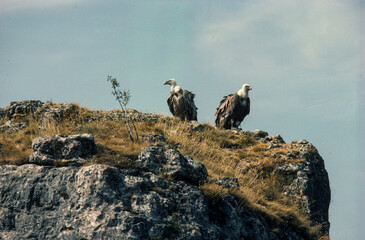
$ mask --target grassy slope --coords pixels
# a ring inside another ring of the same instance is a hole
[[[205,123],[203,131],[193,131],[187,130],[188,123],[168,118],[161,118],[157,122],[149,121],[142,121],[135,123],[139,133],[142,137],[150,133],[157,134],[164,134],[169,144],[185,155],[189,155],[206,166],[210,177],[221,177],[225,176],[238,178],[240,187],[233,190],[224,189],[215,184],[207,183],[199,187],[213,202],[227,194],[233,195],[239,202],[241,206],[249,209],[253,212],[274,231],[279,231],[280,228],[292,228],[299,232],[308,239],[327,239],[319,234],[316,226],[312,226],[300,209],[297,204],[293,203],[282,194],[283,179],[279,176],[270,174],[274,167],[283,163],[280,157],[273,157],[273,153],[277,156],[285,155],[289,150],[288,145],[284,144],[283,148],[267,149],[267,145],[251,137],[238,135],[217,129]],[[90,133],[94,135],[98,148],[98,154],[87,164],[100,163],[107,164],[122,168],[133,167],[133,162],[137,157],[143,147],[148,147],[149,143],[142,141],[131,143],[124,122],[109,121],[102,121],[84,122],[85,117],[95,116],[102,113],[79,108],[76,112],[62,121],[44,124],[40,124],[37,120],[28,116],[18,116],[19,121],[26,120],[29,124],[26,128],[16,133],[0,133],[0,164],[26,164],[32,151],[31,144],[34,137],[57,134],[68,134]],[[301,159],[290,159],[295,162],[304,161]],[[0,120],[0,126],[7,120]],[[245,173],[241,171],[246,168]]]

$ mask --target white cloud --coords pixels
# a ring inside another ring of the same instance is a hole
[[[37,9],[51,8],[53,7],[66,6],[73,5],[84,2],[84,0],[0,0],[0,13],[12,12],[18,10]]]

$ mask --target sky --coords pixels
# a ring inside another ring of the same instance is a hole
[[[242,124],[243,130],[263,129],[271,135],[280,134],[286,141],[306,139],[315,145],[324,159],[331,183],[332,197],[330,208],[331,240],[361,240],[365,231],[364,187],[365,179],[363,158],[365,107],[365,2],[360,0],[247,0],[243,1],[205,0],[163,0],[147,1],[139,0],[105,1],[89,0],[0,0],[0,107],[7,107],[10,101],[33,99],[65,103],[75,102],[87,108],[108,110],[117,109],[118,105],[111,93],[110,83],[106,81],[108,75],[115,77],[120,83],[122,89],[129,89],[132,96],[128,106],[139,111],[170,115],[166,101],[170,89],[162,83],[173,77],[181,87],[195,93],[198,110],[198,120],[203,123],[213,123],[215,110],[223,96],[237,92],[244,82],[250,84],[251,113]]]

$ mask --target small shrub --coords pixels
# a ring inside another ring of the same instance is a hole
[[[112,92],[112,96],[113,94],[120,105],[120,106],[124,114],[124,119],[125,117],[126,124],[128,131],[128,133],[132,142],[137,141],[138,141],[138,132],[136,128],[133,120],[128,118],[127,114],[125,110],[128,103],[131,97],[130,91],[128,90],[124,90],[122,91],[118,89],[120,85],[117,80],[116,78],[112,78],[112,76],[108,76],[106,80],[111,82],[113,91]],[[133,127],[134,127],[134,135],[133,133],[130,126],[129,121],[131,122]]]

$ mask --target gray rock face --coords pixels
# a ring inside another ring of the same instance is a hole
[[[0,126],[0,132],[4,132],[13,133],[17,132],[25,128],[26,127],[26,123],[22,122],[15,122],[11,120],[9,120],[4,124]]]
[[[254,130],[253,132],[253,136],[256,138],[264,138],[268,136],[268,133],[266,131],[260,130],[256,129],[258,130]]]
[[[10,105],[4,108],[0,108],[0,119],[5,119],[10,120],[14,118],[14,116],[23,114],[28,115],[33,115],[43,123],[45,124],[54,121],[59,121],[68,118],[71,114],[78,113],[79,107],[75,104],[71,103],[65,104],[57,104],[50,102],[44,102],[37,100],[27,100],[25,101],[16,101],[10,102]],[[119,121],[124,121],[124,115],[122,111],[115,110],[117,111],[101,112],[103,111],[89,111],[95,113],[88,115],[82,116],[85,122],[102,121],[110,120]],[[142,113],[133,109],[126,109],[127,116],[135,121],[151,121],[155,122],[160,119],[163,121],[164,117],[160,115],[149,113]]]
[[[72,103],[66,104],[57,104],[57,105],[50,102],[46,102],[42,107],[43,108],[38,109],[38,113],[43,123],[46,123],[54,121],[59,121],[69,116],[73,113],[77,112],[78,107],[77,105]]]
[[[220,178],[212,178],[210,181],[216,184],[225,188],[231,189],[235,188],[239,186],[238,179],[236,178],[226,177],[222,177]]]
[[[299,157],[304,159],[306,161],[299,163],[289,163],[277,168],[277,171],[285,176],[286,180],[289,184],[285,188],[286,192],[284,192],[294,200],[299,202],[312,222],[315,223],[322,224],[322,231],[328,233],[330,226],[328,216],[328,212],[331,196],[328,174],[325,168],[323,159],[319,154],[316,148],[306,140],[302,140],[298,142],[294,140],[290,145],[296,145],[300,147],[299,153],[290,153],[293,154],[299,154]]]
[[[36,112],[39,107],[43,106],[44,103],[38,100],[26,100],[24,101],[16,101],[10,102],[10,106],[9,106],[3,110],[8,118],[8,119],[12,119],[12,117],[16,114],[30,114]]]
[[[151,145],[143,149],[138,159],[135,163],[138,166],[143,170],[151,172],[155,174],[161,174],[167,177],[170,177],[177,180],[182,180],[196,185],[202,182],[206,179],[208,174],[205,166],[195,161],[189,156],[183,156],[182,154],[175,150],[165,143],[159,143],[155,145]]]
[[[99,111],[95,111],[96,115],[94,116],[90,116],[86,117],[85,121],[87,122],[100,121],[110,120],[117,121],[124,121],[124,113],[121,111],[117,110],[113,110],[105,113],[103,111],[103,113]],[[125,109],[127,114],[128,118],[133,120],[136,121],[146,121],[157,122],[158,120],[162,120],[166,118],[161,115],[154,114],[150,113],[143,113],[133,109]]]
[[[233,240],[244,239],[275,240],[279,239],[298,240],[304,237],[290,229],[282,228],[273,232],[267,222],[263,222],[250,211],[238,207],[236,200],[231,195],[216,201],[209,200],[200,190],[198,184],[207,180],[207,171],[205,167],[188,156],[184,156],[163,142],[144,148],[135,164],[139,167],[134,170],[118,169],[110,166],[96,165],[80,167],[88,158],[95,154],[96,148],[92,134],[66,136],[60,135],[35,138],[32,145],[34,151],[29,158],[30,162],[42,165],[0,166],[0,239],[143,239],[224,239]],[[300,204],[313,223],[323,223],[323,232],[329,232],[328,212],[330,191],[328,176],[322,159],[315,148],[305,140],[291,142],[291,146],[300,147],[300,151],[294,150],[288,153],[285,160],[303,158],[304,162],[286,164],[274,170],[284,176],[288,185],[285,189],[285,193]],[[12,102],[9,107],[0,109],[0,118],[12,119],[8,125],[21,128],[10,123],[15,123],[17,114],[35,114],[44,122],[62,119],[78,109],[75,104],[61,104],[43,103],[39,101]],[[251,132],[238,130],[230,130],[241,135],[253,136],[260,141],[268,144],[268,148],[281,148],[285,141],[278,135],[271,137],[264,131]],[[123,120],[123,115],[119,110],[86,116],[84,121]],[[158,115],[140,113],[134,110],[127,110],[128,116],[136,120],[153,121],[160,119]],[[211,181],[226,188],[234,188],[239,185],[236,178],[218,178]],[[199,131],[202,125],[193,126],[190,130]],[[159,136],[151,136],[151,141],[158,140]],[[245,173],[247,166],[240,172]]]
[[[276,144],[285,144],[285,142],[282,137],[278,134],[274,136],[266,136],[264,140],[267,142],[270,142]]]
[[[55,135],[35,138],[32,143],[32,147],[34,151],[29,158],[29,162],[34,163],[45,165],[49,165],[53,166],[57,160],[58,164],[71,165],[75,165],[84,163],[88,158],[96,153],[96,147],[93,135],[89,134],[82,134],[80,135],[73,135],[69,136],[61,135]]]
[[[144,140],[152,143],[159,142],[164,142],[166,141],[166,137],[164,135],[160,134],[149,134],[143,138]]]
[[[51,167],[31,165],[21,166],[0,166],[0,239],[132,239],[138,240],[159,239],[223,239],[231,240],[246,239],[260,239],[264,240],[287,239],[302,239],[297,233],[283,229],[279,236],[269,231],[267,227],[249,212],[237,210],[238,205],[232,196],[225,197],[213,206],[197,187],[183,181],[170,182],[150,172],[141,172],[130,170],[122,170],[112,167],[101,165],[94,165],[80,168],[76,167]]]

